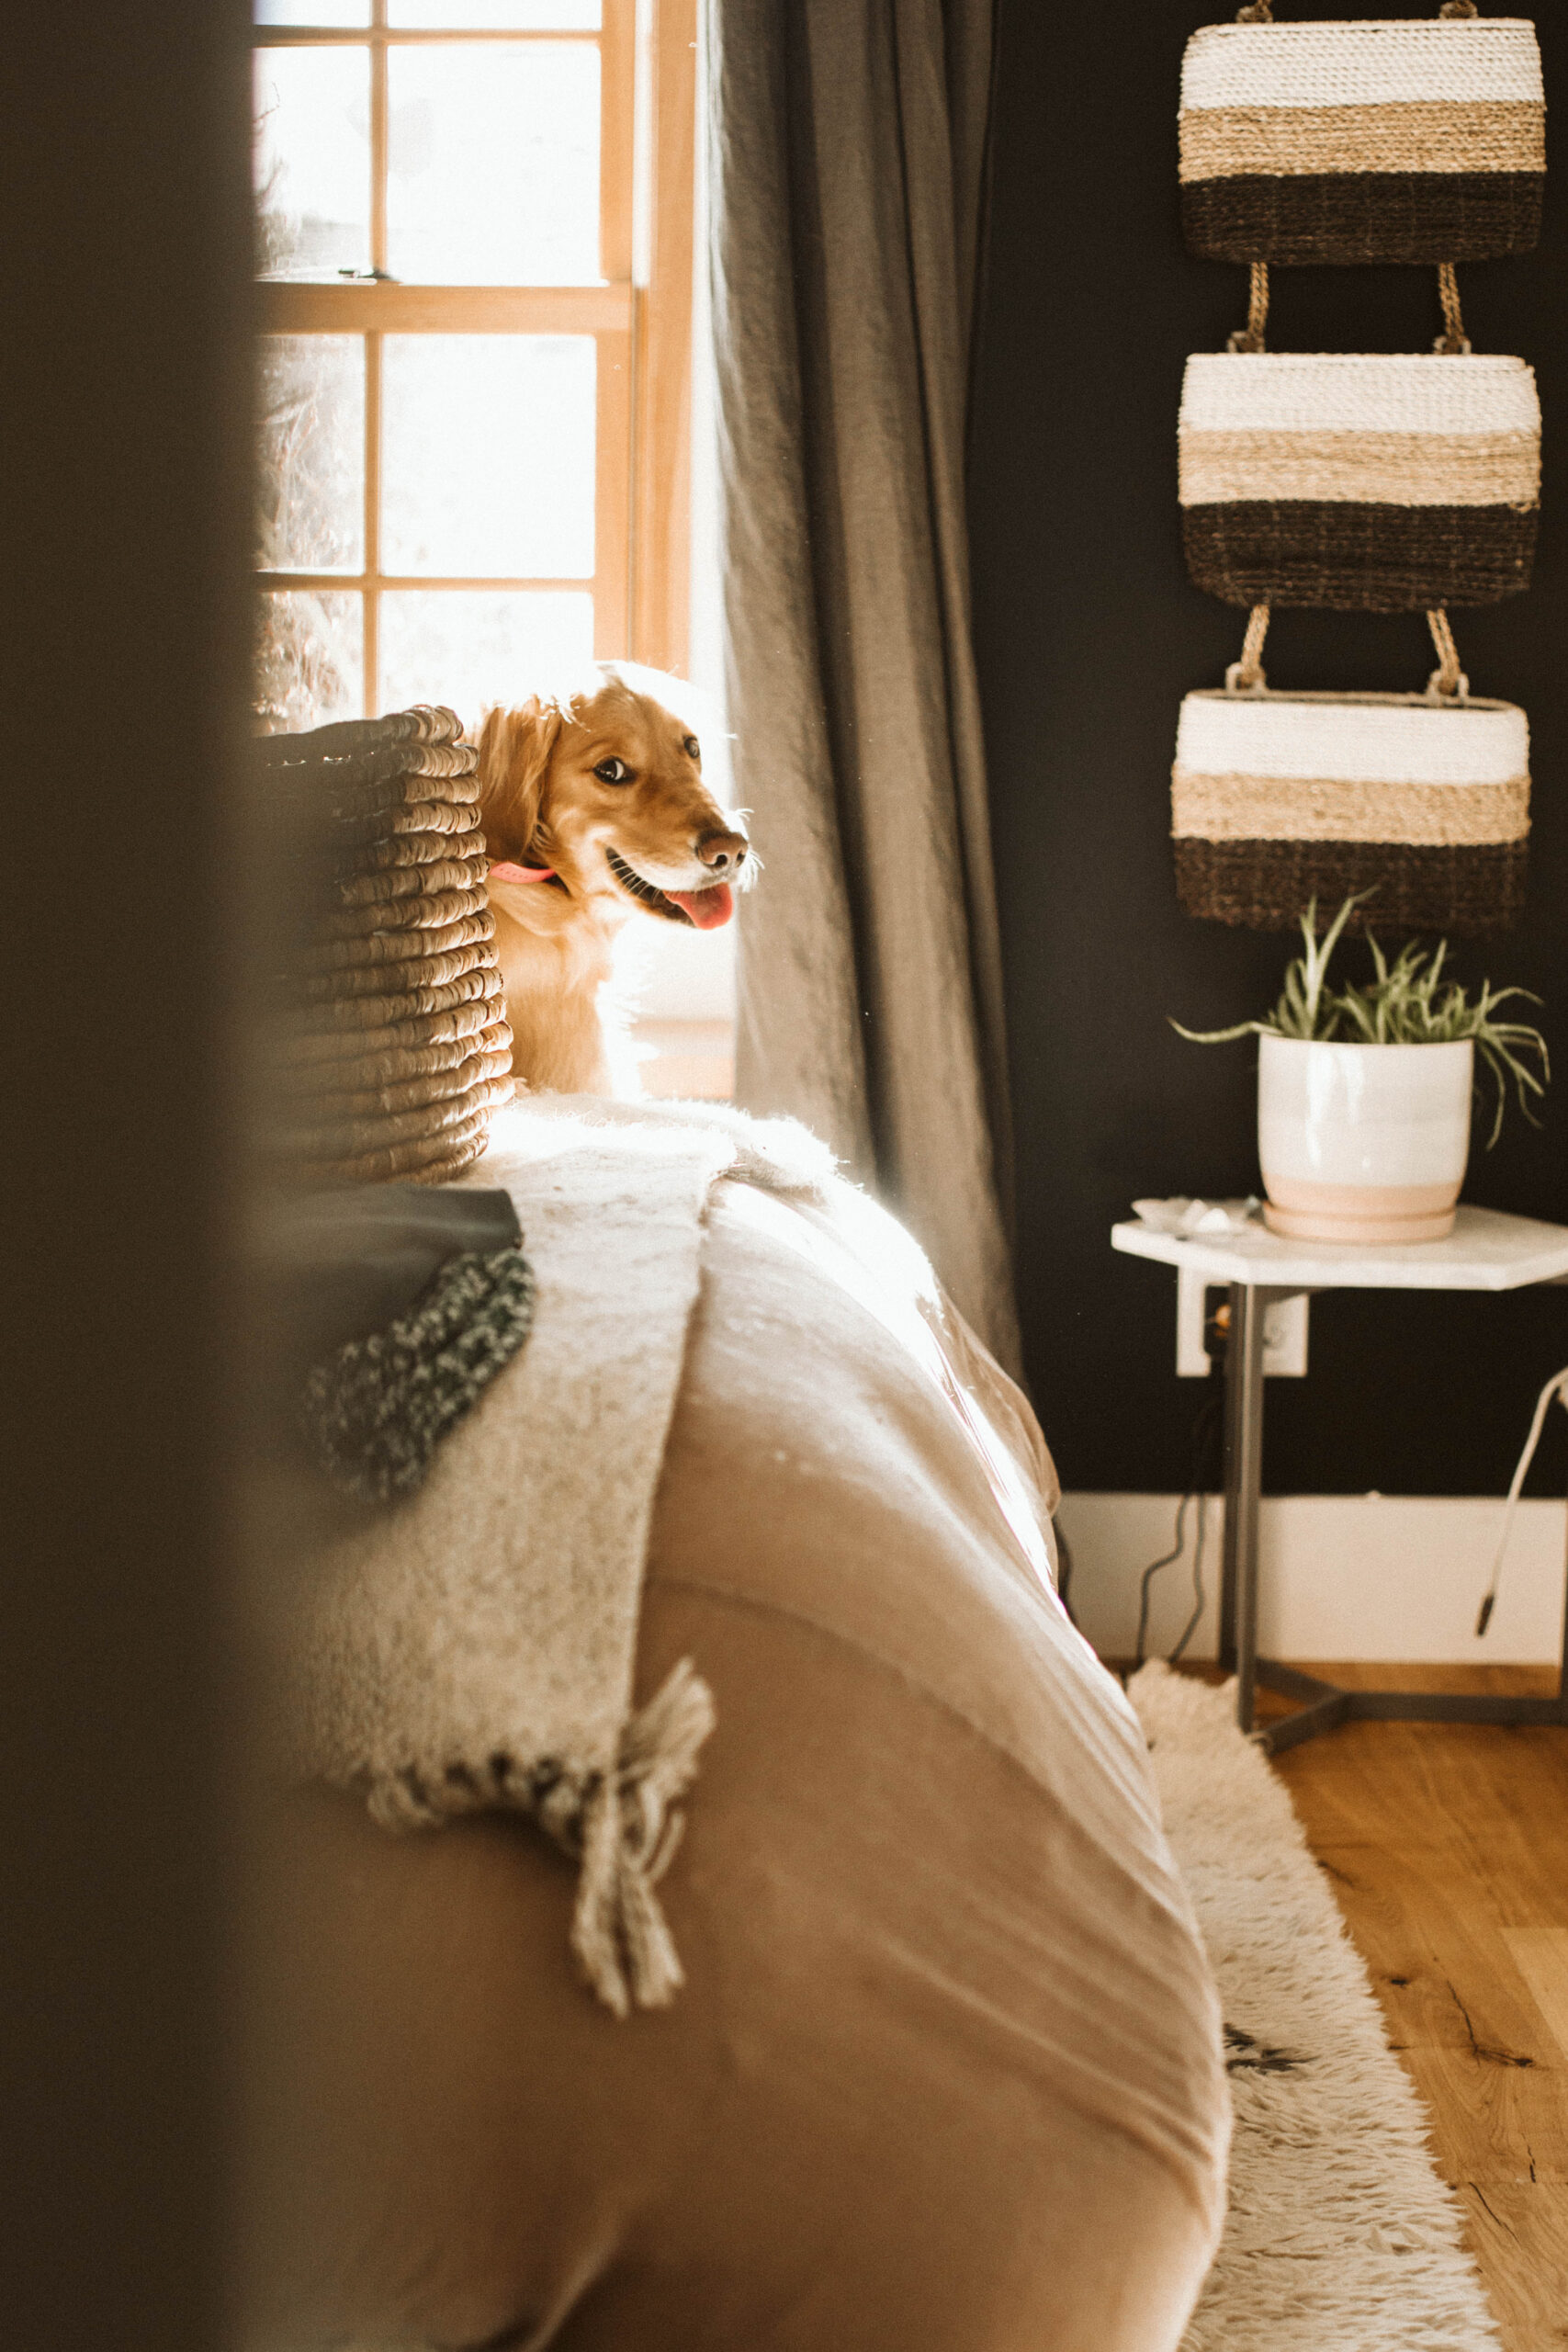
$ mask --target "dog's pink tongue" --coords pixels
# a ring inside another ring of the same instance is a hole
[[[720,927],[730,920],[733,910],[733,895],[730,885],[720,883],[698,892],[670,891],[666,895],[687,914],[694,924],[700,929]]]

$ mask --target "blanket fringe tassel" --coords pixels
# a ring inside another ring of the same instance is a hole
[[[633,2007],[666,2007],[685,1978],[655,1890],[679,1847],[684,1816],[672,1808],[695,1776],[697,1754],[714,1726],[716,1713],[711,1691],[688,1659],[680,1662],[647,1705],[626,1721],[614,1773],[601,1781],[584,1807],[580,1886],[571,1935],[572,1948],[591,1988],[617,2018],[626,2018]]]
[[[579,1777],[554,1765],[540,1769],[502,1753],[482,1771],[457,1763],[435,1778],[411,1768],[374,1778],[367,1792],[369,1813],[381,1827],[400,1832],[432,1828],[457,1816],[502,1804],[525,1812],[581,1864],[570,1945],[592,1990],[618,2018],[633,2009],[666,2007],[685,1978],[655,1890],[679,1847],[684,1816],[673,1807],[695,1777],[697,1755],[717,1719],[713,1695],[689,1659],[682,1659],[649,1702],[625,1723],[614,1769]]]

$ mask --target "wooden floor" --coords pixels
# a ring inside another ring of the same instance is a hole
[[[1367,1723],[1349,1724],[1283,1755],[1276,1762],[1370,1972],[1394,2043],[1430,2110],[1438,2166],[1465,2203],[1472,2242],[1509,2352],[1563,2352],[1568,2346],[1568,1729]],[[1556,1683],[1547,1668],[1308,1666],[1344,1685],[1548,1692]]]

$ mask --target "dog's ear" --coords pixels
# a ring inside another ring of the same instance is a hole
[[[493,707],[486,714],[479,740],[481,821],[491,854],[526,861],[542,825],[545,780],[565,721],[559,706],[535,697],[516,708]]]

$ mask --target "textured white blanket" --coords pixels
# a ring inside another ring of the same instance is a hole
[[[291,1615],[289,1674],[295,1766],[308,1777],[364,1791],[376,1818],[389,1827],[422,1827],[469,1810],[503,1805],[529,1813],[582,1862],[572,1943],[591,1985],[616,2013],[668,2001],[682,1974],[654,1891],[680,1831],[673,1805],[691,1778],[714,1715],[708,1690],[684,1663],[638,1715],[630,1712],[638,1611],[651,1512],[699,1281],[703,1223],[712,1185],[723,1176],[800,1198],[819,1199],[833,1172],[830,1154],[794,1122],[758,1122],[719,1106],[621,1105],[581,1098],[532,1098],[497,1118],[489,1152],[464,1182],[507,1188],[516,1204],[538,1290],[529,1342],[440,1448],[421,1492],[337,1541],[303,1582]]]

